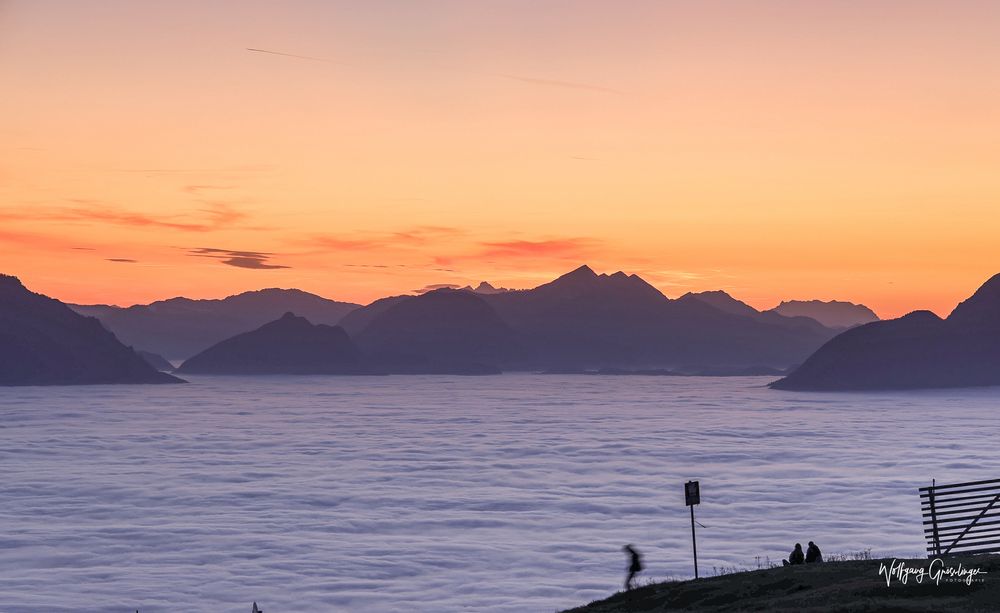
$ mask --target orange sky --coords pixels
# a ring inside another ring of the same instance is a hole
[[[295,2],[0,1],[0,271],[19,275],[30,288],[68,301],[131,304],[177,295],[216,297],[265,286],[297,287],[333,298],[361,302],[434,284],[488,281],[510,287],[531,287],[587,262],[598,271],[635,271],[671,296],[719,287],[760,308],[788,298],[844,299],[866,303],[884,317],[928,307],[944,315],[1000,266],[1000,3],[899,1],[605,2],[574,0]]]

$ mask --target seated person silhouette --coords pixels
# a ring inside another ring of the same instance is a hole
[[[787,560],[783,560],[783,566],[803,564],[805,559],[801,544],[796,543],[794,548]]]
[[[624,587],[626,591],[633,589],[634,585],[633,584],[635,575],[643,570],[643,566],[641,561],[641,557],[638,551],[633,548],[631,544],[629,544],[622,547],[622,549],[629,557],[629,565],[627,571],[627,576]]]
[[[807,548],[805,558],[805,563],[818,563],[823,561],[822,556],[820,549],[816,546],[814,542],[810,541]]]

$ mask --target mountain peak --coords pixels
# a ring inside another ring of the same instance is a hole
[[[710,297],[715,298],[735,300],[728,292],[721,290],[707,290],[700,292],[690,292],[684,295],[708,298]]]
[[[254,330],[241,333],[220,342],[184,361],[178,371],[217,374],[361,374],[365,372],[360,351],[341,327],[322,324],[313,325],[306,319],[287,312],[279,319],[267,323]]]
[[[277,328],[288,332],[311,329],[320,324],[314,324],[305,317],[297,315],[293,312],[289,311],[284,313],[281,317],[263,325],[258,330],[269,327]]]
[[[490,295],[494,294],[505,293],[512,290],[501,287],[497,287],[486,281],[482,281],[474,288],[467,286],[463,289],[478,294]]]
[[[577,278],[596,278],[598,275],[588,265],[584,264],[570,272],[559,277],[560,279]]]
[[[988,324],[992,327],[1000,325],[1000,274],[996,274],[988,280],[969,298],[959,304],[948,317],[949,321],[964,324]]]
[[[23,288],[23,284],[21,282],[18,277],[12,275],[8,275],[0,273],[0,286],[14,288]]]
[[[573,270],[558,277],[554,280],[539,287],[561,288],[564,290],[572,288],[576,291],[592,288],[595,284],[602,276],[598,275],[587,265],[583,265]],[[607,279],[607,275],[603,275],[603,278]]]
[[[647,305],[669,301],[661,292],[636,275],[630,275],[620,272],[611,275],[605,274],[597,274],[588,266],[584,265],[536,288],[521,291],[526,295],[532,296],[532,300],[540,300],[543,295],[545,300],[577,300],[582,299],[604,301],[605,303],[639,301]]]
[[[759,314],[757,310],[743,302],[734,298],[729,294],[722,290],[712,290],[700,292],[689,292],[681,296],[679,300],[697,300],[709,305],[718,310],[727,313],[745,316],[751,316]]]

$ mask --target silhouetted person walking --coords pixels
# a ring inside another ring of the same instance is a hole
[[[787,560],[783,560],[783,565],[787,566],[790,565],[794,565],[803,564],[805,559],[801,544],[796,543],[792,552]]]
[[[633,589],[633,582],[636,574],[644,569],[641,560],[641,556],[638,551],[633,548],[631,544],[623,546],[622,550],[629,556],[629,565],[627,570],[628,574],[623,588],[627,591]]]
[[[820,549],[816,546],[814,542],[810,541],[807,548],[805,556],[805,563],[818,563],[823,561],[822,556]]]

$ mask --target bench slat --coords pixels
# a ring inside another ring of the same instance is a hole
[[[936,492],[943,489],[947,489],[961,487],[994,483],[1000,484],[1000,479],[991,479],[989,480],[985,480],[953,484],[937,485],[919,488],[919,491],[928,491],[933,489]]]

